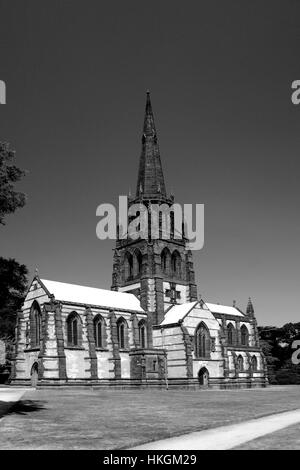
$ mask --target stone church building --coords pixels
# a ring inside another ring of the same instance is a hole
[[[113,261],[112,288],[107,290],[42,279],[37,275],[33,279],[18,318],[16,329],[16,348],[12,379],[12,384],[45,386],[72,385],[90,385],[96,387],[186,387],[195,388],[208,386],[217,388],[260,387],[267,385],[266,364],[259,343],[257,324],[250,298],[245,313],[235,305],[227,306],[206,302],[197,292],[192,253],[187,247],[187,241],[184,235],[179,239],[171,231],[170,238],[146,239],[117,239]],[[136,192],[135,196],[129,198],[128,204],[143,203],[147,208],[151,204],[166,204],[171,207],[175,198],[167,195],[149,92],[147,98]]]

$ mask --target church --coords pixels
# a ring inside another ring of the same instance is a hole
[[[177,387],[196,389],[205,387],[226,388],[266,387],[268,381],[265,358],[260,347],[256,320],[253,306],[250,297],[245,311],[234,305],[228,306],[207,302],[197,292],[192,253],[183,232],[182,238],[175,237],[172,229],[169,238],[161,236],[155,239],[118,237],[114,252],[111,290],[81,286],[53,280],[47,280],[35,275],[18,316],[16,328],[16,347],[11,379],[14,385],[29,385],[43,387],[85,385],[95,387],[141,388],[146,387],[168,388]],[[147,207],[152,204],[165,204],[171,207],[175,198],[167,194],[150,96],[148,91],[142,137],[142,145],[135,196],[129,196],[128,205],[142,203]]]

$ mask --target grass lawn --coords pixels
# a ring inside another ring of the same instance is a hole
[[[15,405],[0,421],[0,449],[108,449],[127,448],[143,443],[185,433],[243,421],[282,411],[300,408],[300,386],[278,386],[265,389],[212,391],[162,390],[153,390],[131,391],[74,389],[56,390],[30,390],[22,397],[22,401]]]
[[[298,425],[291,426],[276,432],[254,440],[244,444],[234,449],[241,450],[300,450],[300,424],[296,424]]]

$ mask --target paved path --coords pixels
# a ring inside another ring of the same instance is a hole
[[[244,443],[265,435],[295,424],[300,422],[300,409],[276,414],[265,417],[256,419],[242,423],[205,430],[167,439],[151,442],[134,448],[131,450],[222,450],[231,449]]]
[[[7,387],[1,388],[0,386],[0,402],[15,402],[19,400],[28,389],[22,389],[15,387],[16,388],[11,387]]]
[[[0,387],[0,420],[10,409],[15,403],[19,401],[27,390],[28,389],[24,389],[9,387]]]

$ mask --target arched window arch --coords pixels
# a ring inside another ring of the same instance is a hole
[[[170,252],[168,248],[164,248],[161,253],[161,268],[164,273],[168,273],[170,269],[170,262],[171,256]]]
[[[147,348],[147,329],[145,320],[141,320],[138,325],[139,331],[139,343],[141,348]]]
[[[195,356],[197,357],[206,358],[210,358],[211,344],[211,340],[209,331],[206,325],[202,322],[201,322],[196,329],[195,334]]]
[[[248,346],[249,342],[249,335],[247,327],[244,325],[242,325],[241,330],[241,344],[244,346]]]
[[[73,347],[80,346],[81,346],[82,336],[82,328],[81,321],[79,315],[75,312],[71,312],[68,317],[66,321],[67,333],[67,346]]]
[[[240,372],[244,370],[244,360],[242,356],[240,354],[237,359],[237,367],[239,372],[240,370]]]
[[[181,277],[181,257],[178,251],[176,249],[172,254],[171,259],[171,263],[172,273],[177,277]]]
[[[235,339],[235,329],[232,323],[229,323],[227,327],[227,341],[228,345],[234,345]]]
[[[254,372],[258,370],[258,363],[257,358],[256,356],[252,356],[251,361],[251,367]]]
[[[40,347],[41,333],[41,310],[39,305],[37,301],[34,301],[31,307],[30,314],[30,346],[33,347]]]
[[[124,263],[125,273],[125,280],[128,280],[132,278],[133,276],[133,257],[131,253],[127,252],[125,255]]]
[[[119,349],[126,349],[128,346],[128,336],[127,338],[128,330],[128,326],[126,320],[122,317],[117,320],[117,335],[119,347]]]
[[[94,326],[94,332],[95,344],[96,348],[105,348],[106,344],[105,345],[106,336],[105,325],[105,321],[103,317],[99,314],[97,315],[96,315],[93,322]]]
[[[133,268],[134,274],[135,277],[141,275],[142,271],[142,253],[139,251],[141,250],[135,250],[134,255],[134,264]]]

